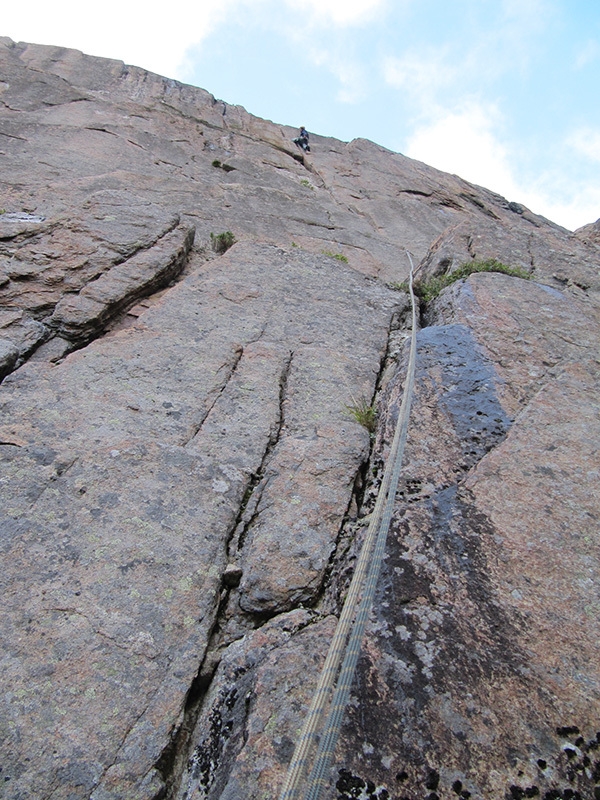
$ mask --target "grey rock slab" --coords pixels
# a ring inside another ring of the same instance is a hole
[[[244,534],[243,566],[244,572],[240,587],[240,605],[244,610],[259,613],[281,611],[300,603],[312,602],[318,594],[340,527],[340,523],[348,506],[359,467],[369,456],[369,434],[350,419],[347,409],[358,388],[368,399],[374,390],[376,375],[372,367],[383,353],[375,351],[371,367],[361,374],[359,361],[340,348],[330,350],[304,347],[294,355],[288,378],[283,431],[266,468],[264,478],[257,488],[258,502]],[[380,330],[380,346],[384,344],[384,331]]]
[[[296,340],[285,385],[281,432],[264,467],[264,474],[255,490],[257,500],[241,536],[243,575],[240,587],[240,605],[245,611],[261,613],[286,610],[299,602],[312,602],[319,592],[342,519],[348,507],[358,469],[368,456],[369,442],[368,432],[351,419],[348,408],[363,398],[370,403],[386,348],[391,312],[396,302],[393,293],[363,278],[332,259],[323,259],[308,270],[310,260],[302,256],[289,261],[298,265],[298,273],[291,269],[287,284],[289,315],[285,320],[270,320],[268,333],[283,326],[283,336],[293,335]],[[315,304],[308,318],[293,291],[302,279],[305,291],[314,292]]]
[[[0,379],[10,372],[14,366],[19,356],[19,351],[15,344],[12,341],[5,338],[0,338]]]
[[[511,416],[516,415],[545,382],[564,368],[567,363],[594,360],[597,356],[597,343],[600,330],[598,319],[594,309],[568,292],[562,292],[553,287],[495,273],[472,274],[466,282],[458,282],[443,291],[430,314],[430,319],[434,324],[449,320],[467,325],[473,329],[478,341],[495,365],[499,395],[506,411]]]
[[[13,230],[0,245],[1,268],[6,278],[0,282],[0,301],[8,307],[22,310],[39,317],[47,317],[65,295],[80,291],[87,283],[96,279],[109,269],[140,252],[150,248],[179,225],[179,215],[131,193],[106,190],[93,192],[86,197],[81,207],[64,209],[45,223],[30,230]],[[131,281],[136,277],[132,270]]]
[[[281,790],[296,738],[316,685],[326,650],[335,628],[336,617],[320,619],[309,611],[297,609],[276,617],[230,646],[224,654],[210,689],[203,701],[201,712],[193,733],[189,758],[177,796],[178,800],[208,800],[263,797],[276,797]]]
[[[307,439],[311,462],[299,471],[298,506],[292,502],[286,512],[290,525],[307,512],[308,503],[322,507],[327,535],[306,580],[312,582],[323,569],[352,491],[352,479],[366,453],[366,434],[357,424],[343,422],[341,435],[331,427],[355,391],[373,391],[395,295],[334,260],[260,246],[239,245],[185,278],[138,318],[134,325],[98,340],[55,365],[33,360],[4,380],[0,393],[2,468],[1,482],[5,563],[13,566],[3,573],[6,645],[2,659],[5,706],[2,713],[8,736],[2,747],[9,797],[42,796],[52,788],[56,797],[143,797],[143,781],[158,781],[153,769],[179,717],[186,693],[199,667],[219,603],[223,575],[228,564],[227,543],[234,530],[245,493],[286,441]],[[269,588],[271,576],[257,571],[261,537],[272,535],[264,524],[244,543],[244,566]],[[290,558],[278,563],[277,580],[295,565]],[[297,358],[293,390],[283,391]],[[347,476],[340,487],[327,475]]]
[[[8,308],[0,309],[0,329],[4,337],[12,342],[18,352],[18,358],[12,362],[7,372],[11,370],[23,360],[50,336],[50,331],[45,325],[19,310]]]
[[[600,244],[600,219],[595,222],[585,225],[575,231],[575,235],[582,240],[589,243]]]

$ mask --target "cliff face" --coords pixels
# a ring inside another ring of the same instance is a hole
[[[331,638],[388,452],[405,376],[408,298],[398,285],[407,277],[409,249],[425,280],[477,260],[494,259],[527,272],[532,280],[495,273],[472,274],[422,305],[414,402],[407,451],[381,580],[326,796],[345,798],[596,798],[600,795],[600,569],[599,248],[592,225],[573,235],[512,201],[362,140],[346,143],[313,135],[308,157],[291,143],[295,130],[260,120],[201,91],[113,61],[0,39],[0,378],[0,527],[3,555],[1,758],[3,797],[114,800],[276,798]],[[372,438],[347,410],[375,398],[378,429]],[[220,254],[218,236],[229,231],[237,242]]]

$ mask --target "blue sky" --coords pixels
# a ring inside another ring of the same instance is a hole
[[[288,125],[306,125],[310,131],[347,140],[363,137],[489,188],[572,230],[600,218],[600,0],[283,0],[175,0],[158,6],[136,0],[109,0],[85,7],[70,0],[31,0],[25,4],[13,3],[2,11],[0,34],[18,40],[75,47],[90,54],[116,58],[204,88],[225,102],[242,105],[252,113]]]

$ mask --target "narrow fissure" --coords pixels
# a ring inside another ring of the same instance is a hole
[[[279,383],[279,395],[278,416],[275,428],[272,432],[266,447],[259,468],[251,478],[241,505],[233,534],[228,543],[228,553],[231,557],[242,549],[249,529],[257,514],[256,510],[260,499],[261,490],[258,490],[258,497],[255,496],[258,488],[262,483],[268,463],[271,459],[272,454],[280,439],[285,422],[284,408],[287,395],[287,385],[294,354],[291,350],[283,365]],[[247,510],[252,508],[252,512],[248,518]]]
[[[236,637],[227,634],[227,622],[234,616],[239,624],[238,634],[245,624],[247,632],[257,629],[279,614],[259,615],[247,614],[231,607],[238,597],[236,580],[232,584],[223,586],[205,655],[186,697],[183,722],[163,752],[156,766],[165,783],[164,800],[176,800],[189,761],[192,737],[206,697],[223,652]],[[311,606],[320,618],[325,614],[339,614],[346,590],[351,578],[355,559],[366,524],[364,520],[375,503],[383,471],[383,464],[374,454],[375,437],[371,436],[369,455],[357,468],[354,485],[320,589]],[[293,358],[291,352],[283,367],[280,379],[278,419],[264,452],[259,468],[250,478],[236,519],[226,545],[229,563],[235,562],[237,555],[243,547],[250,528],[257,515],[263,481],[274,450],[278,444],[285,421],[285,406],[288,378]],[[381,358],[373,392],[372,403],[378,402],[399,362],[410,323],[406,302],[396,307],[390,318],[386,346]]]
[[[245,622],[247,632],[260,627],[278,614],[264,616],[245,614],[232,606],[238,596],[236,579],[231,585],[224,584],[204,657],[186,698],[183,722],[163,752],[156,766],[165,783],[164,800],[176,800],[189,762],[193,734],[223,651],[236,637],[227,634],[227,623],[234,615],[240,625],[236,631],[240,633]],[[355,558],[366,528],[366,519],[376,500],[383,471],[383,462],[374,454],[375,437],[371,436],[369,455],[357,468],[353,490],[319,592],[311,605],[320,618],[325,614],[339,614],[352,574]],[[265,449],[259,468],[250,478],[236,519],[226,545],[229,562],[234,562],[256,517],[261,494],[260,489],[274,450],[278,444],[285,421],[285,407],[287,383],[293,357],[291,352],[283,367],[280,379],[278,419]],[[400,305],[391,314],[385,351],[381,358],[372,398],[373,403],[380,402],[392,372],[397,370],[410,321],[404,304]],[[421,304],[421,314],[425,313],[425,304]]]
[[[189,757],[190,743],[205,698],[219,663],[222,652],[235,639],[227,640],[226,625],[231,596],[241,576],[236,575],[230,586],[224,581],[215,617],[204,656],[186,697],[182,724],[173,734],[155,766],[165,782],[164,800],[174,800],[179,790]],[[249,506],[257,505],[258,500],[253,504],[254,495],[264,476],[266,467],[279,440],[284,423],[284,410],[288,377],[294,353],[290,352],[283,365],[280,377],[278,419],[268,440],[260,465],[249,481],[238,514],[225,544],[225,550],[230,562],[234,560],[236,551],[241,549],[246,530],[254,517],[254,512],[249,520],[244,519]],[[245,620],[249,631],[259,627],[267,621],[268,617],[255,617],[239,610],[235,613],[241,621]],[[238,356],[228,376],[203,419],[205,420],[232,376],[242,356],[243,349],[239,349]]]
[[[374,506],[383,472],[383,466],[379,460],[374,460],[375,434],[371,434],[369,452],[367,457],[359,466],[355,475],[353,490],[345,513],[343,517],[320,589],[311,605],[322,613],[332,613],[339,615],[345,594],[351,578],[357,549],[356,545],[362,539],[361,530],[364,526],[363,520]],[[410,304],[407,294],[406,302],[396,307],[390,318],[386,347],[381,359],[371,401],[372,406],[376,406],[391,375],[397,367],[406,336],[405,332],[410,328]]]
[[[181,445],[185,447],[190,444],[199,433],[208,417],[234,375],[242,357],[244,352],[244,346],[239,346],[234,352],[233,359],[222,366],[228,368],[225,376],[220,385],[215,392],[212,400],[206,409],[200,420],[193,425],[191,431],[188,435],[186,440]]]
[[[472,235],[468,235],[467,238],[467,247],[469,254],[474,261],[477,257],[476,251],[474,247],[474,243]]]
[[[218,620],[227,602],[228,591],[223,589],[214,623],[209,639],[209,643],[196,676],[193,680],[188,691],[183,708],[183,720],[180,726],[172,732],[170,740],[155,765],[155,769],[159,772],[164,782],[165,789],[154,800],[174,800],[179,789],[187,765],[191,738],[202,707],[202,702],[210,686],[217,664],[212,665],[211,669],[206,669],[211,654],[210,645],[215,629],[218,625]]]

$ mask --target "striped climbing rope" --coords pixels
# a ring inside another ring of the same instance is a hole
[[[326,782],[350,692],[364,632],[369,615],[385,550],[387,535],[391,521],[407,434],[413,390],[416,355],[416,307],[413,289],[413,261],[407,250],[410,267],[409,284],[412,312],[412,328],[409,361],[402,402],[388,459],[376,503],[345,602],[299,739],[280,796],[280,800],[319,800]],[[310,761],[315,746],[317,750],[311,767]]]

